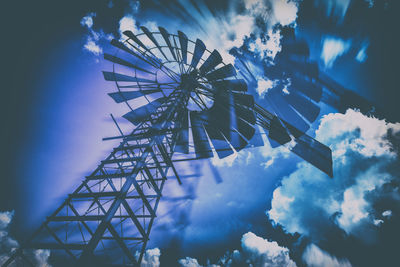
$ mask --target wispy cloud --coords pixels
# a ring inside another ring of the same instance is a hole
[[[367,55],[367,51],[369,44],[368,42],[364,42],[361,47],[356,56],[356,60],[361,63],[365,62],[368,57]]]
[[[336,37],[330,36],[326,36],[322,41],[322,47],[321,58],[326,68],[331,68],[336,60],[341,56],[345,54],[349,49],[351,44],[351,41],[346,41]]]
[[[101,29],[97,31],[93,29],[94,25],[94,18],[96,17],[96,13],[92,12],[82,18],[80,22],[81,25],[88,30],[88,33],[85,38],[86,39],[84,44],[83,47],[84,50],[89,52],[97,56],[101,55],[103,53],[103,49],[102,48],[101,43],[105,41],[109,41],[113,38],[113,34],[106,33]]]
[[[313,244],[309,244],[311,245],[308,245],[303,254],[302,258],[305,263],[310,267],[327,267],[325,266],[334,267],[350,267],[352,266],[347,259],[338,259],[325,251],[321,250],[320,248]]]

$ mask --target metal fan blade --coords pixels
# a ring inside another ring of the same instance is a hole
[[[234,92],[232,92],[232,95],[234,100],[235,106],[237,105],[241,105],[249,108],[253,108],[254,106],[254,100],[253,96],[246,94]]]
[[[175,147],[175,151],[187,154],[189,153],[189,124],[188,111],[187,111],[185,112],[184,113],[182,123],[180,123],[180,129],[177,138],[176,146]]]
[[[151,59],[149,60],[144,57],[133,51],[127,47],[122,43],[114,39],[112,41],[111,39],[111,44],[116,47],[132,55],[142,61],[154,67],[159,68],[160,65],[161,64],[153,59]]]
[[[131,76],[112,72],[103,71],[103,74],[106,81],[111,81],[130,82],[138,82],[151,83],[155,83],[155,81],[150,80]]]
[[[293,77],[291,81],[291,85],[290,87],[300,91],[301,92],[305,95],[309,97],[313,100],[317,102],[321,101],[322,93],[322,87],[318,86],[311,82],[301,79],[294,77]]]
[[[218,88],[224,88],[232,90],[230,91],[235,91],[246,92],[247,90],[247,83],[242,79],[237,79],[233,80],[228,80],[218,81],[212,82],[213,85]]]
[[[183,32],[179,31],[178,30],[178,34],[181,50],[182,58],[184,63],[187,64],[187,55],[188,39],[186,35]]]
[[[262,134],[257,126],[253,129],[255,129],[255,132],[252,138],[250,139],[248,144],[247,147],[259,147],[264,145],[264,140],[263,142]]]
[[[274,106],[274,110],[278,115],[279,117],[288,122],[289,122],[297,128],[304,132],[305,132],[309,129],[310,125],[299,115],[293,110],[287,102],[283,99],[278,90],[271,90],[270,93],[265,96],[266,99],[268,96],[269,103],[273,104]]]
[[[193,55],[190,67],[194,69],[194,67],[195,69],[202,56],[206,48],[206,47],[203,42],[199,39],[197,39],[195,44],[195,48],[193,54]]]
[[[151,74],[156,75],[156,73],[149,71],[131,63],[120,58],[106,53],[104,53],[104,59],[105,59],[114,63],[115,63],[132,68],[138,70]]]
[[[195,148],[195,153],[198,158],[208,158],[213,157],[212,149],[211,149],[205,129],[203,127],[202,119],[200,118],[200,114],[197,113],[199,112],[190,112],[190,118],[192,130],[194,146]]]
[[[137,125],[141,122],[146,118],[156,111],[159,106],[165,102],[168,98],[167,97],[163,97],[148,103],[148,104],[136,109],[129,112],[122,116],[128,120],[135,125]]]
[[[222,79],[234,76],[236,75],[236,71],[232,64],[228,64],[212,72],[207,74],[206,77],[209,81],[219,80]]]
[[[282,145],[290,142],[292,139],[289,134],[289,133],[296,138],[292,141],[295,141],[295,145],[288,148],[293,152],[322,171],[329,175],[331,177],[333,177],[332,162],[332,153],[329,147],[326,146],[309,136],[289,123],[285,121],[281,125],[280,119],[275,116],[271,121],[269,130],[268,137]]]
[[[134,41],[136,43],[145,50],[154,56],[155,56],[147,47],[143,42],[138,39],[137,36],[130,31],[128,30],[129,31],[124,31],[123,34]]]
[[[226,137],[228,141],[229,141],[233,148],[235,148],[236,151],[239,151],[245,147],[249,143],[235,130],[231,130],[228,136]]]
[[[138,98],[144,95],[156,93],[162,91],[159,89],[152,89],[154,90],[149,90],[133,91],[119,92],[109,93],[108,95],[112,98],[113,98],[116,103],[119,103],[137,98]]]
[[[289,103],[302,115],[310,122],[313,122],[318,116],[320,111],[320,107],[315,104],[308,99],[298,93],[298,92],[291,90],[289,94],[285,94],[284,96],[285,100]]]
[[[234,153],[234,152],[222,134],[217,128],[210,126],[210,124],[205,123],[204,126],[211,141],[217,153],[219,158],[223,158],[230,155]]]
[[[254,127],[253,127],[239,117],[237,117],[236,126],[236,130],[244,137],[248,140],[251,140],[255,133],[255,131]]]
[[[332,160],[332,153],[330,148],[319,142],[308,135],[305,134],[295,139],[296,145],[290,149],[293,152],[311,164],[327,174],[331,177],[333,177]]]
[[[292,140],[288,132],[284,126],[283,126],[278,117],[274,116],[272,120],[270,122],[268,137],[274,141],[275,141],[280,145],[286,144]],[[273,143],[270,144],[273,145]]]
[[[161,47],[158,43],[153,34],[153,33],[150,32],[146,27],[142,26],[140,27],[141,29],[145,34],[156,46],[160,52],[164,57],[167,61],[169,60],[163,51]]]
[[[168,47],[174,59],[177,60],[177,58],[175,54],[175,52],[173,48],[169,39],[169,34],[166,29],[162,27],[158,27],[159,30],[161,34],[164,39],[164,40]]]
[[[222,63],[222,58],[218,51],[216,50],[214,50],[202,65],[199,69],[200,73],[204,75],[210,71],[219,64]]]

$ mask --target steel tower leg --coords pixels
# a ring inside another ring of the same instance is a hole
[[[118,254],[119,263],[139,266],[144,254],[166,179],[167,172],[172,165],[172,156],[177,134],[187,98],[188,93],[179,88],[169,96],[169,101],[159,107],[149,120],[139,125],[131,135],[125,137],[118,147],[114,148],[107,158],[103,160],[93,173],[85,178],[81,184],[61,205],[41,226],[26,243],[22,245],[22,249],[18,249],[3,266],[7,266],[17,258],[22,257],[24,249],[50,249],[54,251],[62,251],[73,258],[78,265],[86,266],[93,261],[97,254],[101,254],[102,250],[106,250],[111,254]],[[120,252],[115,252],[117,247]]]

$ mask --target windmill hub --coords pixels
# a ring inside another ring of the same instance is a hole
[[[197,80],[197,72],[194,71],[194,72],[187,74],[182,74],[181,76],[181,80],[180,84],[181,88],[187,90],[191,92],[192,91],[196,88],[199,87],[199,84]]]

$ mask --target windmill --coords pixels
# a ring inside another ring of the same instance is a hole
[[[331,150],[288,122],[255,103],[253,97],[247,93],[247,83],[237,75],[235,68],[230,64],[224,64],[221,56],[217,50],[209,51],[201,40],[191,41],[182,31],[172,35],[160,26],[158,32],[152,32],[142,26],[139,35],[125,30],[126,41],[111,40],[111,45],[117,48],[115,54],[104,54],[104,58],[113,64],[112,70],[103,72],[105,80],[115,85],[117,90],[109,94],[115,102],[124,105],[127,110],[123,117],[136,126],[131,133],[107,138],[120,140],[120,144],[104,159],[45,221],[41,226],[8,260],[3,266],[7,266],[14,261],[30,261],[24,254],[25,249],[50,249],[54,255],[62,257],[68,256],[75,262],[83,266],[111,262],[115,264],[139,266],[144,255],[168,173],[172,173],[178,182],[183,183],[174,165],[177,161],[195,160],[215,157],[224,158],[247,147],[262,146],[263,142],[259,134],[259,126],[268,131],[268,137],[281,145],[289,144],[289,149],[332,177],[332,163]]]

